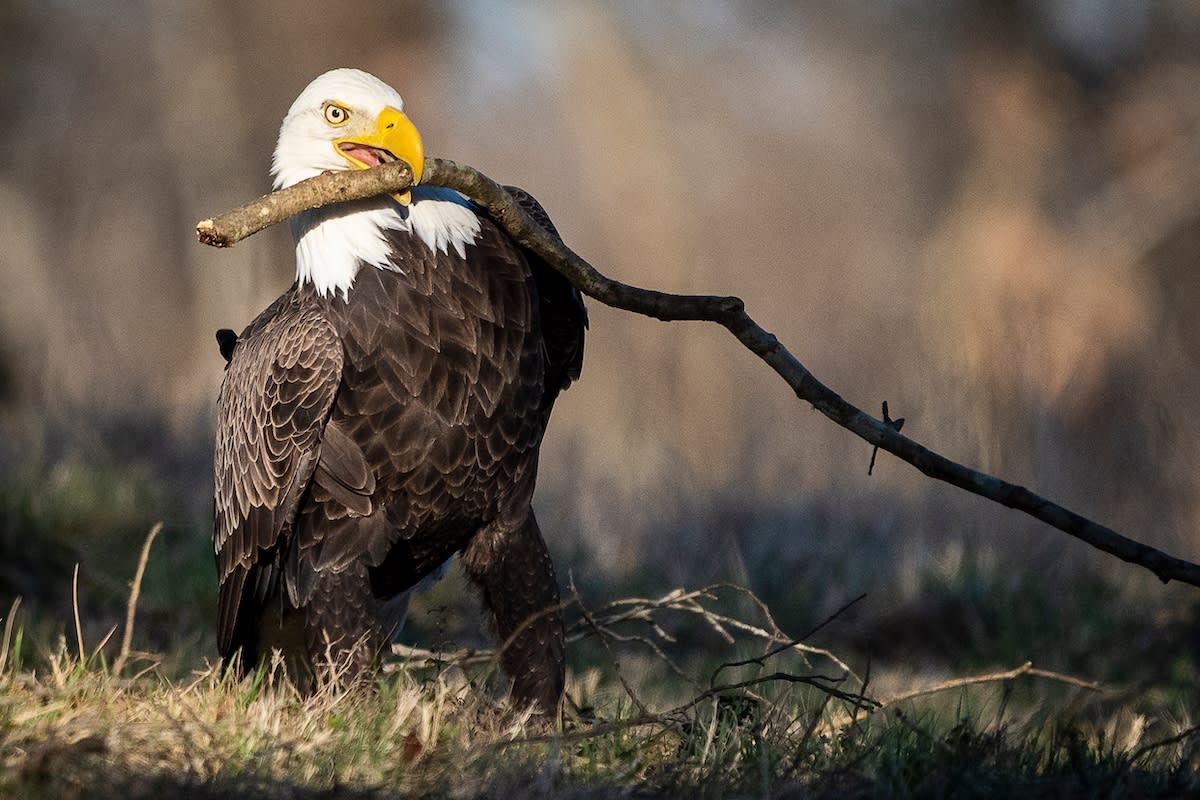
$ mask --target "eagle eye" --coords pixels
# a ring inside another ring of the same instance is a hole
[[[350,115],[349,111],[342,106],[335,103],[326,103],[324,107],[324,117],[327,123],[334,126],[339,126],[343,125],[349,121]]]

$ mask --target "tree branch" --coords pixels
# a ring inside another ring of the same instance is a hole
[[[1033,667],[1032,662],[1027,661],[1023,664],[1010,670],[952,679],[930,686],[903,692],[878,703],[880,709],[890,707],[920,697],[952,689],[956,689],[980,684],[1014,680],[1019,677],[1027,675],[1044,678],[1095,692],[1101,691],[1102,687],[1098,684],[1069,675]]]
[[[217,247],[230,247],[245,238],[280,222],[299,212],[339,202],[344,202],[403,191],[412,185],[412,169],[404,161],[395,161],[368,170],[352,171],[331,171],[281,190],[263,196],[252,202],[213,218],[201,220],[196,227],[197,236],[201,243]]]
[[[581,292],[607,305],[666,321],[710,321],[721,325],[769,366],[794,390],[796,396],[857,436],[911,464],[926,475],[1023,512],[1116,557],[1149,570],[1164,582],[1174,580],[1200,587],[1200,566],[1126,537],[1019,486],[952,461],[903,435],[893,425],[866,414],[819,381],[797,358],[747,314],[740,298],[729,296],[677,295],[639,288],[607,278],[527,215],[501,186],[473,168],[442,159],[426,159],[423,183],[453,188],[485,208],[516,242],[536,253],[570,280]],[[326,173],[196,225],[202,243],[225,247],[308,208],[399,191],[411,187],[412,170],[401,161],[365,170]]]

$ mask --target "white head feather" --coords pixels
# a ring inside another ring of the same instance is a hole
[[[296,242],[297,278],[302,284],[310,281],[322,295],[340,293],[347,300],[358,269],[364,265],[403,273],[404,265],[398,261],[382,231],[388,229],[413,233],[434,252],[449,253],[452,248],[461,258],[480,232],[480,221],[464,197],[449,189],[417,186],[411,190],[411,204],[405,209],[388,196],[326,207],[297,214],[289,222]],[[306,87],[292,105],[282,123],[271,169],[276,188],[283,188],[330,170],[345,170],[351,167],[332,142],[346,134],[346,129],[332,126],[325,120],[324,107],[331,100],[349,109],[353,119],[374,121],[387,106],[403,111],[403,99],[392,87],[364,71],[342,68],[323,73]]]

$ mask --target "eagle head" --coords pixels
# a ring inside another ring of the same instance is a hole
[[[330,170],[361,169],[400,159],[412,166],[414,184],[420,181],[424,160],[422,141],[416,128],[403,112],[403,100],[397,91],[376,77],[360,70],[341,68],[324,73],[312,81],[295,100],[282,122],[271,170],[276,188],[283,188]],[[406,191],[394,196],[403,206],[409,203],[410,193]]]

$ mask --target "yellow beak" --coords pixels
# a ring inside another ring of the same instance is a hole
[[[419,183],[422,175],[424,158],[422,141],[416,127],[399,109],[388,106],[378,115],[374,131],[360,136],[348,136],[333,140],[334,147],[355,169],[364,169],[397,159],[405,161],[412,168],[414,185]],[[408,205],[412,196],[407,190],[392,196],[403,205]]]

